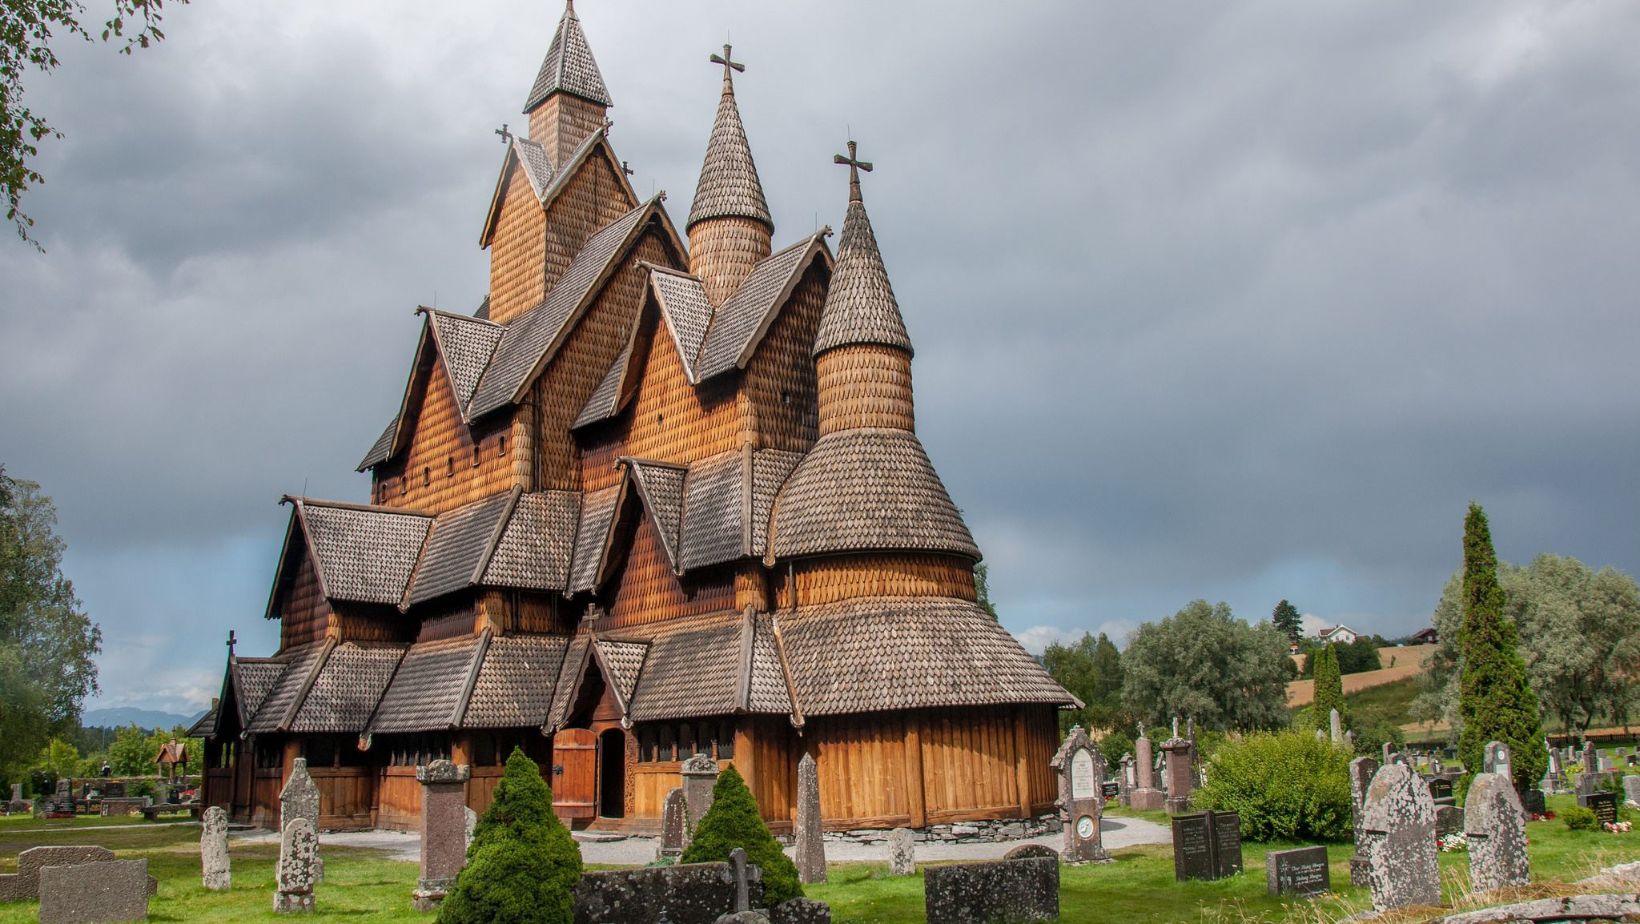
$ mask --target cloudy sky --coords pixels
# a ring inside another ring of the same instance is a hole
[[[917,350],[918,429],[985,552],[1004,622],[1033,647],[1089,629],[1121,635],[1196,598],[1228,601],[1242,616],[1262,619],[1283,596],[1317,619],[1393,635],[1421,627],[1460,556],[1461,517],[1470,498],[1487,505],[1501,556],[1518,562],[1549,550],[1635,573],[1640,561],[1640,57],[1640,5],[1596,2],[1136,3],[582,2],[579,12],[616,104],[613,140],[640,193],[668,189],[675,218],[686,213],[717,97],[719,72],[705,60],[729,36],[749,68],[737,87],[777,227],[777,246],[842,219],[847,175],[829,161],[851,132],[876,166],[865,193]],[[0,241],[0,462],[57,498],[71,577],[105,634],[102,704],[197,710],[216,688],[229,627],[258,655],[276,647],[276,626],[261,619],[285,518],[282,492],[364,500],[368,481],[351,470],[397,404],[418,332],[417,304],[471,310],[485,293],[488,256],[475,245],[503,151],[492,129],[513,124],[562,8],[551,2],[245,4],[202,1],[170,12],[163,46],[125,59],[104,47],[63,47],[63,69],[29,84],[29,102],[66,133],[37,162],[49,181],[27,198],[47,254]]]

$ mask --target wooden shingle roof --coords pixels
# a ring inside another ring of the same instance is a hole
[[[609,94],[573,7],[572,0],[567,5],[522,111],[526,113],[534,109],[555,92],[565,92],[608,107],[612,105]]]
[[[408,646],[403,644],[362,644],[346,642],[333,647],[289,724],[289,731],[301,733],[343,733],[358,734],[364,730]]]
[[[486,634],[416,644],[410,646],[380,701],[368,726],[369,734],[429,731],[459,727],[474,673],[478,670],[483,647],[491,640]]]
[[[486,653],[464,715],[463,728],[511,728],[544,725],[551,704],[557,678],[569,640],[562,636],[510,635],[493,638]]]
[[[294,497],[285,498],[293,507],[291,532],[298,529],[315,564],[323,593],[327,599],[364,603],[397,603],[401,600],[433,519],[424,513]],[[293,536],[287,535],[287,549]]]
[[[737,105],[730,71],[726,66],[722,92],[686,228],[704,220],[721,217],[743,217],[760,221],[772,229],[773,225]]]
[[[563,590],[567,585],[574,539],[578,523],[581,498],[578,492],[548,491],[524,494],[519,497],[478,583],[487,586],[540,590]]]
[[[476,584],[483,575],[489,558],[518,496],[515,491],[494,495],[448,512],[437,517],[416,570],[414,582],[405,599],[409,606]]]
[[[290,649],[280,655],[286,666],[279,674],[244,730],[252,734],[268,733],[283,730],[294,716],[323,664],[332,642],[316,642]]]
[[[863,344],[879,344],[912,352],[912,346],[865,208],[858,196],[858,187],[854,185],[839,242],[836,264],[831,279],[813,351],[816,356],[835,347]]]
[[[830,229],[823,229],[759,262],[736,290],[714,313],[696,362],[696,381],[703,381],[737,368],[745,368],[774,319],[812,261],[816,256],[830,264],[830,255],[823,241]]]

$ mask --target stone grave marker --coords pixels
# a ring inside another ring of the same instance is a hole
[[[1454,805],[1437,805],[1435,816],[1435,827],[1436,835],[1443,839],[1464,830],[1465,809]]]
[[[1343,741],[1343,733],[1341,716],[1336,708],[1329,709],[1329,732],[1330,740],[1335,743],[1339,743]]]
[[[1072,729],[1050,763],[1058,778],[1058,805],[1065,814],[1063,859],[1068,863],[1104,862],[1109,859],[1102,845],[1101,820],[1104,797],[1103,784],[1104,762],[1099,750],[1081,727],[1077,726]]]
[[[831,924],[829,905],[822,901],[806,898],[794,898],[782,903],[771,910],[770,919],[773,924]]]
[[[317,852],[317,840],[319,831],[321,798],[319,789],[309,774],[306,758],[295,758],[290,776],[280,793],[280,821],[281,831],[288,827],[289,822],[299,817],[308,821],[314,837],[315,846],[314,861],[314,882],[323,883],[323,863]]]
[[[1054,858],[1033,858],[935,866],[925,869],[925,911],[928,924],[988,924],[995,921],[1054,921],[1059,916],[1059,863]]]
[[[797,799],[795,829],[795,860],[800,882],[805,884],[826,882],[827,876],[817,766],[811,754],[805,753],[799,763],[797,773]]]
[[[1578,805],[1585,807],[1587,798],[1597,792],[1597,774],[1586,770],[1579,775],[1576,788],[1576,800]]]
[[[1008,860],[1037,858],[1060,859],[1060,853],[1045,845],[1030,843],[1014,846],[1005,853],[1003,859]]]
[[[1542,815],[1547,811],[1546,796],[1542,789],[1529,789],[1523,794],[1521,799],[1523,810],[1530,815]]]
[[[1630,802],[1640,803],[1640,775],[1627,775],[1623,777],[1623,783],[1625,799]]]
[[[1586,742],[1581,755],[1581,761],[1583,769],[1585,773],[1592,773],[1598,770],[1598,752],[1594,745]]]
[[[466,845],[465,790],[471,767],[440,759],[416,768],[416,777],[422,788],[419,877],[411,899],[416,911],[435,911],[454,885],[457,876],[466,863]]]
[[[316,881],[317,849],[317,836],[307,818],[295,817],[285,826],[281,838],[281,846],[276,871],[276,891],[274,896],[273,909],[275,913],[311,913],[314,909],[313,887]]]
[[[675,788],[668,793],[663,803],[661,836],[657,851],[657,859],[674,858],[681,856],[685,848],[687,837],[687,822],[683,788]]]
[[[1118,781],[1119,785],[1117,798],[1122,805],[1127,806],[1131,804],[1131,794],[1135,786],[1135,777],[1134,760],[1132,754],[1124,754],[1119,763]]]
[[[909,829],[901,827],[893,829],[889,834],[887,841],[891,875],[904,876],[914,875],[916,870],[915,857],[915,835]]]
[[[1140,736],[1135,742],[1135,753],[1136,785],[1130,794],[1130,804],[1133,809],[1144,811],[1153,811],[1163,808],[1164,796],[1156,787],[1153,746],[1142,725],[1139,726]]]
[[[716,862],[591,872],[584,873],[574,888],[574,921],[581,924],[713,924],[723,915],[734,913],[737,885],[731,866],[725,862]],[[762,904],[761,870],[754,864],[746,870],[750,903],[753,907]]]
[[[470,850],[479,817],[477,813],[470,808],[464,806],[463,817],[464,815],[464,852]]]
[[[146,859],[131,860],[109,860],[71,866],[47,866],[39,870],[39,921],[43,924],[95,924],[144,920],[148,915],[149,881]]]
[[[1615,823],[1618,817],[1617,808],[1617,798],[1614,793],[1602,791],[1591,794],[1587,797],[1584,804],[1588,808],[1594,811],[1598,823],[1602,825]]]
[[[1241,871],[1242,859],[1239,818],[1236,813],[1207,812],[1176,816],[1172,820],[1172,825],[1176,881],[1219,879]]]
[[[1481,773],[1472,780],[1466,799],[1464,813],[1473,890],[1483,892],[1510,886],[1526,885],[1531,879],[1523,811],[1510,775],[1504,772]]]
[[[733,911],[737,913],[751,911],[751,896],[747,857],[743,848],[737,847],[730,851],[729,863],[735,887]]]
[[[714,788],[719,774],[718,763],[708,754],[695,754],[683,762],[681,769],[687,823],[686,827],[685,846],[692,837],[700,822],[712,805]]]
[[[1450,801],[1453,797],[1453,780],[1443,777],[1434,777],[1427,780],[1427,784],[1430,792],[1431,798],[1440,804],[1442,800]]]
[[[228,849],[228,817],[226,811],[219,806],[211,806],[204,811],[201,822],[201,837],[200,842],[203,888],[212,891],[225,891],[231,888],[231,868]]]
[[[1315,846],[1268,852],[1266,859],[1267,893],[1273,897],[1284,895],[1308,896],[1325,893],[1331,890],[1327,848],[1319,845]]]
[[[17,855],[17,873],[0,875],[0,902],[19,901],[37,901],[40,897],[40,875],[43,868],[79,866],[115,860],[117,855],[102,846],[82,846],[43,846],[27,849]],[[157,888],[157,881],[150,877],[148,891],[151,896]]]
[[[1350,764],[1349,775],[1351,795],[1355,851],[1351,861],[1351,884],[1357,886],[1367,886],[1369,870],[1369,844],[1364,837],[1363,826],[1365,796],[1373,778],[1380,766],[1380,762],[1375,758],[1364,756],[1353,759]]]
[[[1188,739],[1178,735],[1178,719],[1173,720],[1173,736],[1162,745],[1165,758],[1165,778],[1167,793],[1165,808],[1171,814],[1181,814],[1189,811],[1190,799],[1194,786],[1194,774],[1192,764],[1193,743]]]
[[[1440,884],[1435,831],[1435,807],[1427,786],[1421,777],[1403,765],[1394,764],[1378,769],[1366,795],[1363,821],[1364,835],[1371,843],[1369,857],[1369,883],[1375,910],[1382,911],[1409,906],[1435,906],[1440,902]]]
[[[1497,773],[1512,777],[1512,769],[1511,756],[1507,744],[1497,741],[1490,741],[1485,747],[1483,754],[1483,772],[1490,773]]]

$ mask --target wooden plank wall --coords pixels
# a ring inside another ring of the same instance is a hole
[[[328,626],[329,605],[322,593],[316,570],[302,540],[298,538],[301,548],[295,551],[300,560],[295,573],[285,585],[279,610],[281,621],[281,650],[323,639]]]
[[[976,599],[972,562],[962,558],[933,554],[874,554],[848,555],[808,560],[798,563],[795,569],[797,605],[809,606],[866,596],[946,596],[972,601]],[[777,606],[781,611],[792,608],[790,583],[780,580],[776,585]]]
[[[377,784],[378,797],[376,827],[392,830],[413,831],[420,829],[421,784],[415,779],[415,768],[406,766],[390,766],[379,769]]]
[[[441,513],[510,489],[515,481],[514,454],[521,449],[511,435],[511,413],[500,411],[476,430],[465,424],[442,359],[436,353],[426,373],[428,377],[419,408],[413,399],[410,408],[414,423],[409,447],[403,462],[390,468],[384,465],[381,474],[391,483],[380,498],[384,505]]]
[[[758,447],[805,452],[819,436],[818,389],[816,367],[812,354],[829,276],[822,259],[815,257],[746,368],[741,391],[741,440]]]
[[[616,593],[609,607],[608,617],[599,623],[599,631],[662,621],[682,616],[730,611],[734,602],[733,574],[726,569],[713,569],[689,578],[687,589],[672,570],[652,517],[645,513],[638,522],[632,543],[616,585]]]
[[[375,785],[375,771],[367,767],[325,767],[309,770],[320,793],[320,828],[343,830],[370,827]]]

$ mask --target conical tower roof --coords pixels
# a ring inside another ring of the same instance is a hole
[[[743,69],[730,55],[730,46],[725,45],[723,57],[712,55],[714,62],[725,65],[722,93],[686,228],[706,219],[725,217],[743,217],[760,221],[772,228],[772,221],[735,98],[732,75],[734,70]]]
[[[564,13],[523,110],[528,114],[555,92],[569,93],[607,107],[613,105],[585,35],[573,8],[573,0],[568,0]]]
[[[859,182],[859,170],[871,170],[871,164],[857,161],[855,143],[850,141],[848,158],[839,155],[835,161],[851,166],[850,199],[839,242],[838,254],[814,347],[815,355],[837,347],[864,344],[875,344],[899,348],[912,353],[912,346],[864,205]]]

